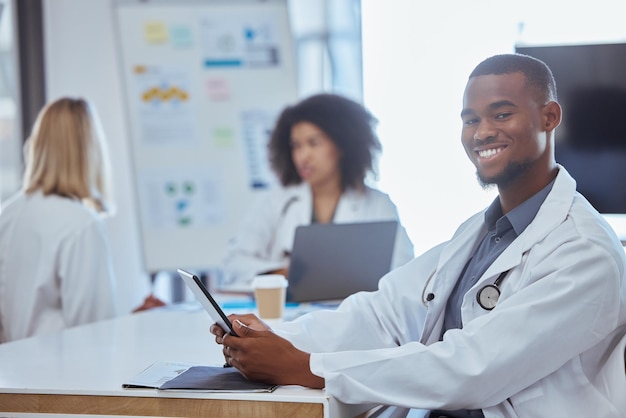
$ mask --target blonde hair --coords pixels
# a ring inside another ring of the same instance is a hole
[[[26,166],[23,186],[25,193],[32,193],[39,190],[45,195],[53,194],[82,201],[86,205],[102,213],[110,214],[113,210],[109,164],[108,156],[104,137],[95,108],[82,98],[61,98],[45,106],[38,115],[31,134],[24,147]]]

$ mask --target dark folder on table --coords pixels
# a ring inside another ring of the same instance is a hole
[[[220,392],[271,392],[275,390],[277,385],[259,382],[254,382],[247,379],[236,369],[231,367],[195,365],[181,363],[157,361],[121,386],[126,389],[139,389],[151,388],[160,390],[177,391]]]
[[[377,289],[379,279],[390,270],[394,247],[396,233],[398,225],[397,221],[379,221],[373,222],[330,224],[314,224],[301,226],[296,229],[288,276],[287,301],[294,302],[332,301],[340,300],[359,291],[372,291]]]
[[[245,378],[237,369],[229,367],[203,366],[195,366],[190,368],[176,377],[162,384],[158,389],[163,390],[184,390],[207,391],[244,392],[272,392],[276,387],[276,385],[250,381]]]

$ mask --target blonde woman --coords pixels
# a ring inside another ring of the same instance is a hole
[[[113,317],[116,313],[114,288],[115,284],[106,232],[102,218],[111,212],[107,154],[102,131],[94,108],[84,99],[62,98],[45,106],[38,116],[24,149],[26,163],[23,190],[9,200],[0,212],[0,343],[53,332],[69,327]]]

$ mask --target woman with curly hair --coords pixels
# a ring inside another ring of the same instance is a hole
[[[397,210],[387,194],[366,185],[365,180],[368,174],[375,174],[375,160],[382,148],[374,129],[376,120],[361,104],[339,95],[323,93],[312,96],[284,109],[277,120],[269,142],[269,155],[271,166],[282,186],[273,189],[261,198],[244,219],[238,233],[230,242],[224,259],[222,285],[248,285],[256,274],[279,273],[286,275],[296,227],[313,223],[345,223],[399,220]],[[399,223],[391,268],[401,265],[413,258],[413,246],[405,230]]]

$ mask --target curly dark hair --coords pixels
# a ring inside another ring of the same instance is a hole
[[[314,124],[326,134],[335,144],[341,152],[340,167],[342,189],[352,188],[363,189],[365,176],[369,172],[375,173],[374,162],[376,155],[383,149],[375,131],[377,120],[369,111],[360,104],[350,99],[336,94],[323,93],[311,96],[293,105],[286,107],[279,116],[272,133],[268,146],[270,163],[272,168],[284,186],[298,184],[302,182],[292,159],[291,140],[291,130],[294,125],[301,122],[308,122]]]

